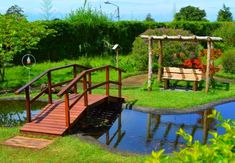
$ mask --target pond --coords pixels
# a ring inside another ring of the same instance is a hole
[[[217,127],[218,122],[214,119],[204,118],[204,115],[208,115],[211,114],[213,109],[220,111],[224,119],[235,119],[235,102],[227,103],[228,104],[219,105],[214,108],[210,108],[202,112],[187,114],[181,114],[163,115],[140,112],[126,109],[121,112],[120,107],[113,105],[106,107],[102,107],[102,109],[92,109],[87,116],[82,119],[77,126],[77,133],[87,136],[91,136],[97,139],[100,143],[108,145],[109,148],[115,148],[121,151],[145,154],[150,154],[154,150],[165,149],[166,154],[180,149],[178,148],[184,147],[185,143],[184,139],[176,134],[180,127],[182,128],[188,133],[192,135],[194,141],[198,140],[202,143],[209,143],[208,139],[212,137],[207,131],[216,131],[220,134],[222,134],[226,131],[221,127]],[[100,119],[96,120],[97,116]]]
[[[25,105],[25,101],[13,100],[0,100],[0,127],[11,127],[21,125],[26,122],[26,116]],[[36,115],[45,104],[46,103],[40,102],[35,102],[32,107],[32,113],[31,111],[32,116]]]
[[[216,106],[215,108],[210,108],[202,112],[187,114],[171,114],[165,115],[153,114],[126,109],[121,110],[121,104],[112,104],[100,106],[97,108],[89,109],[87,115],[82,118],[72,131],[72,134],[76,135],[91,136],[98,140],[100,143],[105,144],[110,148],[115,148],[121,151],[145,154],[150,154],[152,150],[164,149],[168,153],[179,150],[180,148],[185,146],[185,142],[182,137],[179,136],[175,133],[182,127],[187,133],[191,134],[194,140],[198,140],[203,143],[209,143],[208,139],[212,137],[207,131],[217,131],[220,135],[225,132],[223,128],[217,127],[218,122],[213,119],[203,118],[207,115],[211,113],[213,109],[220,111],[224,119],[235,119],[235,102],[225,104]],[[0,126],[10,127],[24,124],[26,119],[25,105],[24,101],[0,101]],[[36,102],[33,106],[32,111],[32,115],[36,115],[45,104],[41,102]]]

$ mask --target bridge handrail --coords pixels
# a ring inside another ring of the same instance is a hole
[[[118,97],[122,98],[121,97],[121,89],[122,85],[121,80],[121,73],[124,71],[120,69],[113,66],[107,65],[108,66],[104,66],[96,68],[89,69],[82,72],[77,76],[66,86],[56,95],[59,97],[65,96],[64,97],[65,105],[65,113],[66,123],[66,127],[69,127],[70,125],[70,111],[75,104],[83,97],[84,102],[84,106],[88,106],[88,91],[90,95],[92,90],[93,89],[106,85],[106,94],[107,98],[109,95],[109,91],[110,87],[109,86],[110,84],[114,84],[118,85]],[[100,70],[106,70],[106,81],[92,86],[91,79],[91,73]],[[75,87],[77,84],[82,78],[83,86],[83,92],[77,97],[73,100],[72,104],[70,104],[69,92],[71,88]],[[109,75],[109,71],[110,69],[114,69],[114,70],[118,71],[118,81],[110,81]],[[88,76],[88,82],[87,81],[87,74]],[[88,88],[87,85],[87,83],[88,84]]]
[[[84,66],[76,64],[69,64],[71,65],[62,66],[49,69],[45,71],[41,74],[36,77],[22,87],[15,91],[15,94],[19,94],[24,91],[25,91],[26,105],[27,118],[27,122],[31,122],[31,106],[33,102],[34,102],[41,96],[45,93],[47,92],[48,94],[48,103],[51,104],[53,103],[52,98],[52,88],[63,85],[64,84],[69,83],[73,80],[69,80],[58,83],[52,85],[51,74],[51,72],[58,70],[64,69],[66,68],[73,67],[73,78],[77,78],[78,68],[87,69],[89,69],[89,67]],[[31,100],[30,95],[30,86],[37,81],[47,75],[47,87],[45,88],[33,98]],[[78,91],[77,90],[76,87],[74,90]]]
[[[82,76],[86,75],[87,74],[91,74],[89,73],[93,72],[106,69],[107,67],[110,68],[111,68],[117,71],[123,72],[125,71],[121,69],[110,65],[106,65],[108,66],[104,66],[90,69],[86,70],[84,70],[81,74],[76,77],[65,87],[56,95],[59,97],[61,97],[68,91],[80,80],[81,80]],[[111,83],[116,84],[114,81],[110,81]]]
[[[19,94],[26,88],[30,86],[35,82],[42,78],[42,77],[46,75],[50,72],[57,70],[64,69],[66,68],[75,66],[86,69],[88,69],[91,67],[82,66],[84,65],[72,64],[68,64],[70,65],[56,67],[54,68],[49,69],[45,71],[39,75],[23,86],[17,90],[16,89],[15,94]]]

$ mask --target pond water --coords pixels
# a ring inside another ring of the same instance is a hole
[[[225,132],[223,128],[217,126],[218,122],[213,119],[203,118],[207,115],[211,113],[213,109],[220,111],[224,119],[235,119],[235,102],[225,104],[220,105],[202,112],[187,114],[181,114],[163,115],[140,112],[128,109],[121,110],[121,104],[113,104],[101,106],[98,108],[89,109],[88,114],[81,119],[72,132],[75,135],[79,133],[85,136],[92,136],[102,143],[108,145],[109,148],[115,148],[121,151],[131,152],[145,154],[150,154],[152,150],[164,149],[168,153],[179,150],[180,148],[185,146],[185,142],[182,137],[178,136],[176,133],[181,127],[188,133],[192,135],[194,140],[198,140],[203,143],[209,143],[208,139],[212,137],[207,131],[217,131],[220,135]],[[25,105],[24,101],[0,101],[0,126],[10,127],[23,124],[26,119]],[[33,105],[32,112],[33,116],[38,113],[45,103],[37,102]]]
[[[225,104],[220,105],[202,112],[187,114],[164,115],[152,114],[125,109],[121,112],[118,106],[110,106],[99,109],[91,110],[87,117],[84,117],[77,127],[77,133],[87,136],[88,135],[96,138],[100,142],[107,145],[111,148],[116,148],[121,151],[138,153],[145,154],[150,154],[154,150],[165,149],[166,154],[180,149],[178,148],[184,147],[185,143],[184,139],[175,133],[181,128],[182,128],[188,133],[192,135],[194,141],[198,140],[202,143],[209,143],[208,139],[212,137],[207,131],[216,131],[220,134],[222,134],[226,131],[221,127],[217,127],[218,122],[213,119],[203,118],[212,113],[213,108],[221,113],[224,119],[235,119],[235,102]],[[99,121],[95,120],[98,115]]]
[[[22,125],[26,120],[25,101],[5,100],[6,101],[0,100],[0,127],[11,127],[19,125]],[[32,107],[32,111],[31,112],[32,116],[36,115],[45,104],[46,103],[40,102],[35,102]]]

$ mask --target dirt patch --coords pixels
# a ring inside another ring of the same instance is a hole
[[[123,80],[122,82],[124,87],[129,87],[127,88],[132,87],[141,87],[146,83],[147,79],[147,74],[142,74],[140,75],[132,76]]]

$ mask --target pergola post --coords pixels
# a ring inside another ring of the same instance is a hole
[[[208,40],[207,43],[207,56],[206,71],[206,85],[205,90],[207,94],[209,90],[210,80],[210,65],[211,51],[211,40]]]
[[[152,63],[153,49],[153,41],[152,37],[149,37],[148,40],[148,87],[147,85],[148,91],[151,91],[152,89],[152,80],[151,82],[152,78]]]
[[[162,40],[158,40],[159,55],[158,62],[158,74],[157,78],[158,82],[161,82],[162,72],[162,68],[163,54],[163,49]]]

